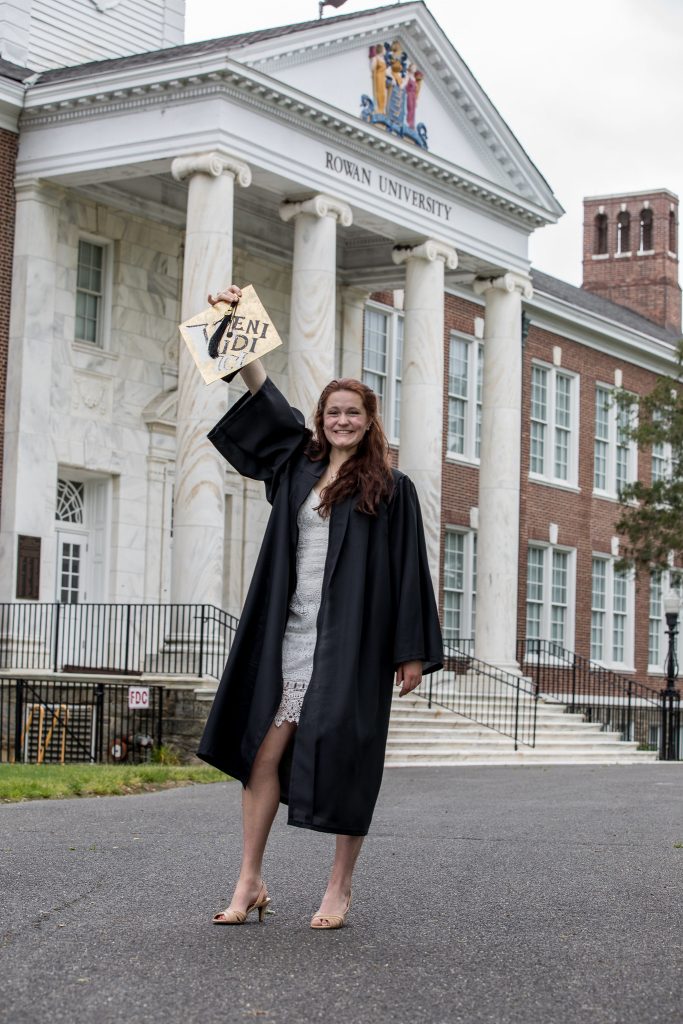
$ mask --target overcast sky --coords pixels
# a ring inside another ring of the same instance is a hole
[[[566,212],[557,225],[538,230],[531,240],[531,254],[535,267],[578,285],[581,281],[582,196],[666,187],[681,195],[683,176],[683,0],[573,0],[572,5],[544,0],[492,0],[477,3],[454,0],[428,0],[427,6],[550,185]],[[216,0],[186,0],[186,39],[192,41],[317,18],[318,0],[254,0],[217,5]],[[327,6],[326,17],[386,6],[379,0],[349,0],[337,11]]]

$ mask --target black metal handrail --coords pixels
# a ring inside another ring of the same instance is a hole
[[[531,747],[535,747],[538,694],[528,680],[483,662],[473,656],[473,645],[471,639],[444,643],[444,668],[428,675],[427,699],[430,707],[436,704],[513,739],[515,751],[520,743]]]
[[[660,750],[661,741],[662,692],[604,667],[551,641],[528,639],[520,642],[518,656],[526,675],[532,679],[535,688],[542,698],[564,704],[569,712],[582,714],[587,721],[600,723],[603,729],[619,733],[623,741],[636,742],[640,750]]]
[[[73,604],[16,602],[0,604],[0,668],[68,672],[81,672],[118,675],[185,675],[220,678],[236,631],[238,619],[211,604],[139,604],[93,603]]]

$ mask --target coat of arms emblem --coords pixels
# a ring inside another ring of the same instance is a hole
[[[427,129],[423,123],[416,123],[416,109],[424,75],[408,57],[398,40],[371,46],[369,52],[373,97],[364,94],[361,98],[361,117],[365,122],[383,125],[388,131],[412,140],[421,148],[427,149]]]

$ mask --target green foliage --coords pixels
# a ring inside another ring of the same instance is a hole
[[[669,568],[672,551],[676,562],[683,560],[683,341],[678,345],[676,370],[672,376],[660,378],[650,393],[639,399],[637,417],[629,417],[624,430],[627,437],[636,443],[640,451],[651,449],[653,445],[667,444],[671,451],[671,475],[648,484],[640,480],[623,488],[620,494],[621,513],[615,528],[622,538],[620,568],[635,568],[650,572]],[[621,389],[614,398],[624,412],[633,408],[633,395]]]
[[[106,765],[62,764],[42,765],[4,764],[0,766],[0,802],[15,802],[34,799],[48,799],[84,796],[124,795],[189,784],[225,781],[227,777],[216,769],[208,766],[180,766],[148,764],[134,765]]]
[[[163,744],[153,747],[151,754],[151,760],[153,764],[168,765],[178,765],[181,763],[180,758],[176,750],[172,747],[166,744]]]

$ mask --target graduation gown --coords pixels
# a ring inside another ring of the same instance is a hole
[[[336,504],[332,510],[312,673],[297,728],[280,767],[281,801],[288,804],[288,824],[336,834],[366,835],[381,784],[395,668],[404,661],[419,660],[426,674],[442,666],[442,639],[426,552],[420,509],[414,486],[409,478],[395,469],[393,496],[372,516],[356,511],[354,497]],[[264,482],[272,509],[240,621],[197,756],[247,784],[255,756],[273,720],[282,696],[282,645],[290,599],[296,586],[297,511],[327,467],[325,461],[313,462],[303,453],[310,436],[301,413],[293,409],[268,377],[256,395],[245,394],[211,431],[208,438],[241,475]]]

